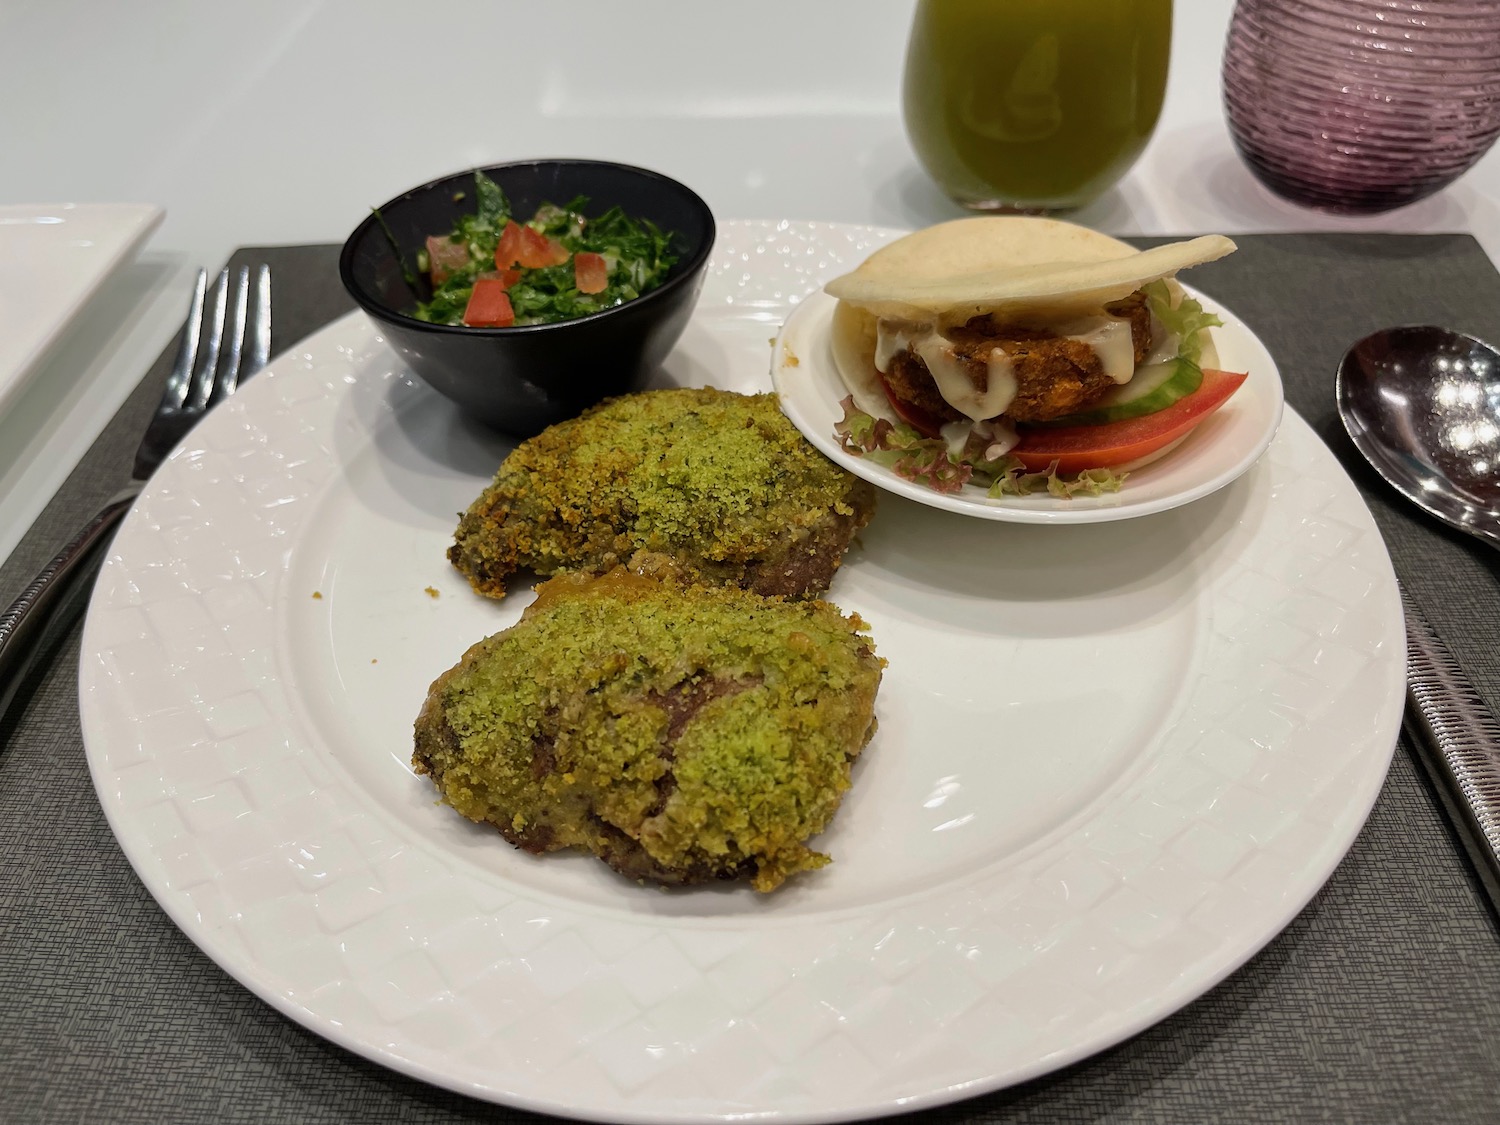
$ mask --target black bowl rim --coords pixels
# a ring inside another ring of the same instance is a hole
[[[711,209],[698,193],[680,181],[651,169],[618,162],[585,158],[538,158],[497,164],[481,165],[440,176],[396,195],[373,210],[346,239],[339,258],[339,272],[344,287],[365,312],[395,326],[455,336],[492,339],[542,334],[581,324],[591,324],[629,310],[645,308],[684,285],[691,284],[706,262],[716,241],[717,225]],[[605,167],[628,172],[668,184],[685,195],[688,202],[702,212],[706,227],[704,239],[674,278],[641,296],[592,314],[549,323],[496,327],[439,324],[418,319],[382,303],[367,292],[354,276],[352,265],[355,244],[377,223],[375,213],[413,196],[439,188],[449,182],[479,172],[491,173],[506,170],[547,166]]]

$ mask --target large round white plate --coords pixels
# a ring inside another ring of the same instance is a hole
[[[196,429],[150,484],[113,545],[89,610],[80,678],[84,737],[100,800],[131,863],[174,921],[219,964],[289,1017],[372,1059],[455,1090],[550,1112],[607,1121],[842,1120],[946,1101],[1036,1076],[1117,1042],[1199,995],[1255,952],[1303,907],[1349,846],[1383,781],[1402,708],[1403,635],[1396,586],[1381,540],[1353,486],[1306,425],[1291,414],[1268,455],[1235,484],[1200,502],[1151,518],[1083,527],[997,525],[885,496],[830,595],[866,619],[889,666],[878,704],[880,727],[824,846],[836,862],[766,897],[736,886],[667,893],[630,884],[587,856],[529,857],[452,813],[408,767],[412,724],[428,684],[474,641],[515,621],[529,592],[496,603],[477,599],[443,557],[458,511],[478,492],[508,447],[410,377],[362,316],[349,316],[285,354]],[[763,388],[775,327],[811,278],[862,259],[875,233],[832,225],[725,223],[700,308],[662,377],[669,382]]]
[[[1224,324],[1213,331],[1221,369],[1248,373],[1248,378],[1225,405],[1192,430],[1184,441],[1163,458],[1129,473],[1120,491],[1096,496],[1053,497],[1045,493],[990,499],[978,484],[967,484],[957,493],[942,493],[903,478],[886,467],[842,450],[833,428],[845,415],[840,402],[850,393],[837,368],[832,351],[830,329],[836,301],[820,290],[805,297],[788,317],[773,356],[772,377],[788,417],[826,456],[880,487],[915,501],[950,511],[998,521],[1048,524],[1106,522],[1159,513],[1200,499],[1238,479],[1261,456],[1274,438],[1284,407],[1280,376],[1272,356],[1248,327],[1220,303],[1190,287],[1183,287],[1209,311],[1218,313]],[[881,242],[901,235],[902,231],[880,230]]]

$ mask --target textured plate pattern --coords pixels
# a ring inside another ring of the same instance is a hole
[[[882,728],[827,842],[834,865],[766,900],[735,889],[672,895],[633,887],[584,858],[527,859],[434,805],[430,785],[406,772],[410,724],[427,682],[476,638],[513,621],[525,596],[478,606],[440,560],[455,506],[478,488],[504,446],[461,425],[393,360],[365,320],[351,316],[294,348],[202,424],[156,477],[117,538],[89,609],[80,679],[84,734],[100,798],[128,858],[176,923],[230,973],[295,1020],[364,1055],[455,1090],[566,1115],[614,1121],[701,1121],[732,1115],[834,1121],[940,1102],[1041,1074],[1120,1040],[1204,992],[1272,937],[1316,891],[1353,839],[1383,779],[1399,723],[1404,646],[1397,590],[1382,543],[1354,488],[1305,424],[1290,413],[1263,461],[1222,493],[1163,516],[1086,528],[1003,527],[889,500],[834,586],[834,600],[866,617],[891,665],[880,703]],[[885,233],[819,224],[725,223],[701,308],[666,377],[749,389],[768,385],[769,338],[794,298],[858,259]]]

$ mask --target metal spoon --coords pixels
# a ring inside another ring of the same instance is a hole
[[[1500,352],[1478,339],[1436,326],[1389,328],[1361,339],[1348,351],[1339,366],[1337,378],[1338,410],[1355,445],[1392,486],[1435,517],[1500,549]]]
[[[1437,326],[1389,328],[1360,340],[1345,354],[1337,373],[1337,402],[1340,416],[1356,447],[1393,487],[1434,516],[1500,549],[1500,353],[1481,340]],[[1404,725],[1470,856],[1493,907],[1500,916],[1500,725],[1422,616],[1404,596],[1408,652],[1408,704]]]

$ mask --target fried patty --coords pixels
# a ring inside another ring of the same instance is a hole
[[[1117,384],[1105,373],[1095,349],[1079,341],[1060,337],[1050,331],[996,323],[989,315],[972,318],[964,326],[948,331],[954,351],[981,392],[988,386],[988,358],[993,347],[1002,347],[1012,361],[1018,391],[1004,415],[1019,423],[1047,421],[1080,411]],[[965,416],[943,399],[925,363],[910,348],[895,355],[884,375],[892,396],[944,422],[965,420]],[[1152,349],[1151,316],[1144,292],[1137,291],[1104,307],[1109,315],[1130,320],[1136,364],[1142,362]]]
[[[600,573],[627,562],[636,570],[663,566],[695,582],[730,585],[767,595],[802,597],[826,591],[855,533],[869,521],[874,505],[874,487],[833,464],[816,451],[786,419],[772,394],[746,396],[714,389],[671,389],[613,398],[522,443],[505,459],[492,483],[461,517],[448,557],[481,595],[504,597],[506,578],[524,567],[545,575],[572,571]]]
[[[874,703],[883,668],[858,617],[845,617],[831,603],[767,598],[733,588],[678,585],[619,570],[599,578],[566,575],[543,584],[518,624],[475,645],[431,686],[415,726],[414,768],[433,779],[444,801],[470,820],[493,825],[510,844],[533,854],[571,848],[589,852],[631,879],[671,886],[745,877],[760,891],[771,891],[791,875],[830,861],[805,843],[828,825],[850,784],[852,763],[875,732]]]

